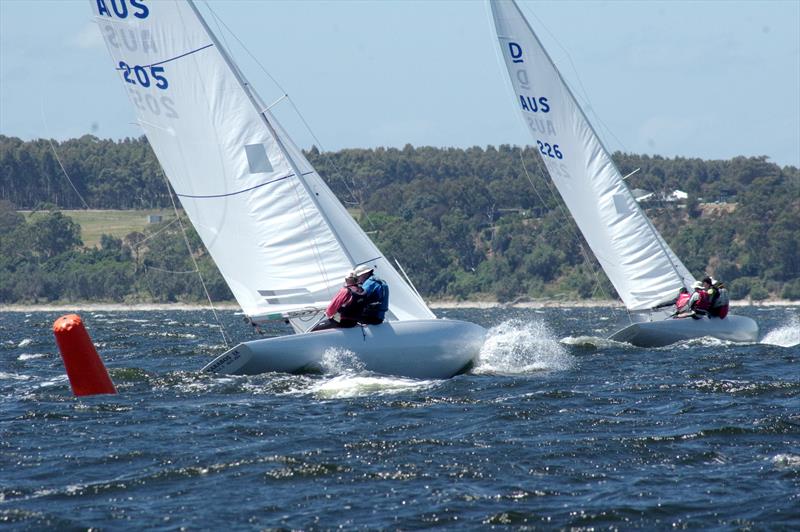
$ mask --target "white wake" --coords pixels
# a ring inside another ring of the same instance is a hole
[[[325,374],[321,380],[315,382],[310,388],[305,390],[322,399],[336,399],[375,395],[400,393],[434,386],[437,381],[420,380],[393,376],[373,374],[365,370],[364,364],[354,352],[345,349],[331,348],[324,353],[321,366]]]
[[[775,345],[783,347],[792,347],[800,344],[800,318],[796,315],[792,315],[787,324],[771,331],[764,336],[760,343],[765,344]]]
[[[325,399],[337,399],[357,397],[372,395],[384,395],[402,393],[429,388],[436,385],[439,381],[418,380],[406,378],[375,375],[354,374],[348,373],[324,379],[311,387],[309,391],[318,398]]]
[[[328,348],[324,353],[321,364],[323,369],[326,374],[341,374],[355,372],[360,372],[364,371],[364,363],[360,360],[356,354],[349,350],[338,348]]]
[[[505,374],[520,374],[552,370],[565,370],[573,366],[574,358],[558,340],[543,320],[526,321],[520,320],[509,320],[488,330],[485,343],[481,350],[473,372],[478,373]]]

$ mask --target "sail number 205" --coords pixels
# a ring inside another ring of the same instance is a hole
[[[136,65],[131,67],[123,61],[119,61],[119,68],[123,73],[123,77],[126,82],[134,85],[138,85],[146,88],[152,85],[160,89],[165,90],[169,85],[167,78],[163,75],[164,71],[164,67],[158,66],[149,66],[145,67]]]
[[[556,159],[563,159],[563,153],[559,150],[559,146],[556,144],[551,145],[548,143],[537,140],[538,145],[541,153],[545,156]]]

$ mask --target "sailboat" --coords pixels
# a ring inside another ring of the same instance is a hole
[[[482,347],[485,329],[469,322],[437,318],[410,283],[402,277],[353,219],[275,118],[211,30],[192,0],[162,0],[154,3],[137,0],[89,0],[96,20],[141,126],[181,204],[248,320],[256,326],[272,320],[288,320],[295,334],[243,342],[222,354],[202,369],[209,372],[228,374],[254,374],[273,371],[296,372],[321,369],[326,353],[336,350],[352,353],[368,371],[418,378],[448,378],[468,368]],[[348,273],[360,265],[369,265],[389,285],[391,297],[386,322],[378,325],[310,332]]]
[[[676,298],[680,289],[684,287],[691,293],[695,279],[672,250],[645,214],[626,185],[622,176],[566,83],[514,0],[489,0],[497,37],[513,90],[514,103],[533,137],[544,165],[589,246],[628,310],[631,322],[609,338],[646,347],[668,345],[678,341],[706,336],[740,342],[757,341],[758,327],[753,319],[729,314],[726,318],[673,318],[669,312],[652,310]]]

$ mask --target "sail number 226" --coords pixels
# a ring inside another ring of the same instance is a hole
[[[563,155],[559,148],[558,144],[553,144],[552,146],[548,143],[537,140],[538,145],[541,153],[545,156],[557,159],[563,159]]]

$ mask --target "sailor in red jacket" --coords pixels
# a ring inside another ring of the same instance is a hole
[[[675,314],[678,314],[687,310],[689,301],[691,297],[686,288],[684,286],[681,290],[674,304],[676,308]]]
[[[689,308],[694,312],[696,316],[701,316],[706,315],[710,306],[710,300],[702,282],[698,281],[693,284],[694,292],[689,301]]]
[[[354,273],[350,272],[345,279],[344,285],[334,297],[326,310],[325,315],[327,319],[323,319],[310,330],[315,331],[336,328],[349,328],[357,325],[363,305],[363,292]]]

